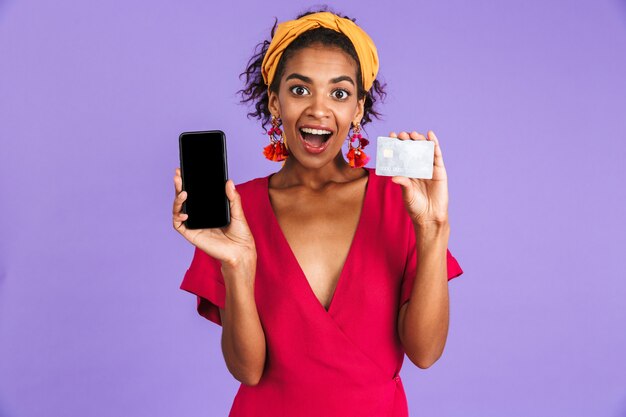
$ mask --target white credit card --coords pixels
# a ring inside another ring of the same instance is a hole
[[[376,174],[380,176],[403,176],[413,178],[432,179],[434,160],[434,142],[427,140],[402,140],[395,138],[378,136],[377,143]]]

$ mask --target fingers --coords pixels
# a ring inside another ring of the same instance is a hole
[[[404,140],[408,140],[410,137],[408,133],[404,131],[402,131],[398,136],[399,139]]]
[[[174,181],[175,189],[175,196],[177,196],[182,190],[182,178],[180,168],[176,168],[175,171]]]
[[[184,227],[183,222],[188,218],[188,214],[182,213],[182,207],[183,203],[186,199],[187,195],[186,191],[182,191],[182,179],[180,169],[176,167],[174,179],[175,189],[175,198],[173,206],[173,224],[174,228],[178,230],[182,227]]]
[[[413,131],[409,133],[405,131],[403,131],[399,133],[401,134],[396,134],[395,132],[391,132],[388,137],[392,137],[397,138],[401,140],[427,140],[427,137],[415,131]]]
[[[187,192],[182,190],[182,179],[179,168],[176,168],[176,173],[174,177],[175,193],[175,197],[173,211],[174,216],[182,210],[182,203],[186,200]]]
[[[186,213],[182,213],[182,205],[185,200],[187,196],[185,191],[182,191],[176,198],[174,202],[173,213],[173,222],[174,228],[178,229],[183,226],[183,222],[189,217]]]
[[[437,166],[444,166],[442,152],[439,143],[438,139],[435,134],[432,130],[429,130],[427,134],[428,134],[428,140],[433,141],[435,142],[434,161],[434,165]]]
[[[179,215],[187,216],[187,214],[181,213],[182,209],[183,202],[185,201],[187,196],[187,192],[185,191],[181,191],[176,197],[174,201],[173,210],[173,215],[175,216],[181,214]]]
[[[414,131],[410,133],[410,138],[414,140],[427,140],[427,139],[424,135],[419,133],[415,131]]]

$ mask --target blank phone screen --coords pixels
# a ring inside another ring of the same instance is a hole
[[[180,135],[180,149],[181,167],[183,182],[183,188],[187,193],[187,198],[184,204],[183,210],[189,217],[185,222],[186,228],[195,229],[222,227],[228,225],[230,221],[229,206],[225,191],[225,184],[228,178],[226,160],[226,152],[225,137],[222,131],[208,131],[204,132],[187,132]]]

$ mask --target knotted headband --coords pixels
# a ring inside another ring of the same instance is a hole
[[[304,16],[299,19],[287,21],[279,24],[269,46],[262,63],[262,75],[268,89],[274,78],[278,63],[286,47],[301,34],[311,29],[322,27],[331,29],[344,34],[350,39],[356,51],[360,64],[364,89],[369,91],[377,75],[379,66],[377,50],[371,38],[358,26],[352,21],[329,12],[320,12]]]

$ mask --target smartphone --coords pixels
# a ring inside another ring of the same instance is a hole
[[[225,190],[225,184],[228,179],[227,159],[225,133],[219,129],[209,131],[201,131],[185,132],[179,135],[179,147],[182,182],[182,189],[187,192],[187,197],[183,205],[183,211],[189,217],[183,222],[188,229],[199,229],[224,227],[230,224],[230,211],[229,202]]]

